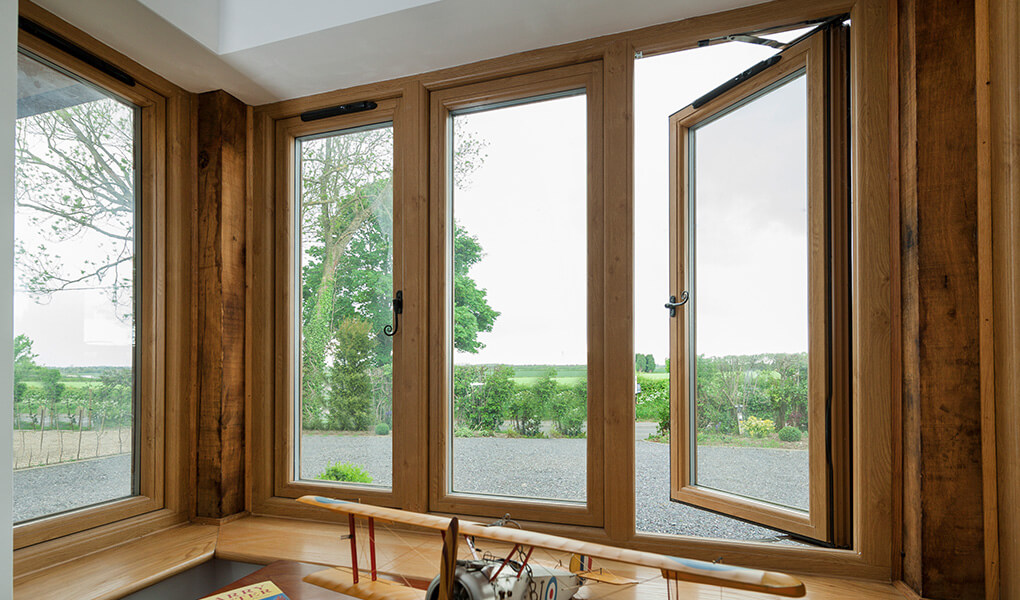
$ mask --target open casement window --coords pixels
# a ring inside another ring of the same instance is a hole
[[[671,302],[679,302],[670,326],[671,377],[671,499],[790,533],[796,537],[839,546],[849,545],[849,291],[846,25],[824,26],[733,80],[717,92],[670,116],[671,182]]]
[[[603,348],[602,169],[602,64],[595,62],[437,91],[431,95],[432,260],[430,326],[433,343],[430,445],[431,511],[499,517],[509,512],[515,518],[597,526],[603,523]],[[509,462],[507,456],[530,456]]]
[[[402,211],[394,199],[400,194],[394,150],[395,124],[400,111],[398,98],[365,104],[366,111],[306,121],[297,116],[277,122],[278,192],[286,201],[287,218],[279,224],[281,239],[294,239],[280,273],[284,294],[281,324],[290,343],[287,348],[288,379],[277,398],[277,412],[286,416],[286,423],[276,430],[276,447],[288,450],[276,453],[276,495],[284,497],[320,494],[392,505],[410,482],[394,481],[394,459],[400,460],[407,446],[399,444],[400,426],[394,427],[394,413],[401,410],[393,382],[403,375],[393,366],[402,346],[401,324],[393,300],[400,296]]]

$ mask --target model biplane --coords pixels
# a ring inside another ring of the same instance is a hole
[[[348,515],[351,549],[351,568],[339,567],[316,572],[305,578],[307,582],[364,600],[503,600],[515,598],[571,599],[587,581],[623,585],[637,583],[594,566],[594,560],[612,561],[658,569],[667,582],[691,582],[791,597],[805,596],[804,583],[787,574],[668,556],[592,543],[504,526],[493,526],[450,518],[344,501],[317,496],[304,496],[297,501]],[[395,523],[439,531],[444,538],[439,572],[426,591],[379,577],[376,569],[375,528],[376,523]],[[358,566],[356,519],[360,517],[367,520],[370,568],[364,573]],[[571,555],[569,567],[543,565],[531,559],[535,548]],[[505,544],[513,548],[505,555],[479,554],[475,544],[478,539]],[[474,558],[457,560],[457,543],[462,535]]]

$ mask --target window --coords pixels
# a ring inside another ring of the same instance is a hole
[[[598,376],[596,333],[599,262],[592,255],[593,224],[601,219],[598,180],[592,177],[593,162],[600,156],[598,66],[584,66],[448,90],[433,95],[434,173],[443,173],[433,194],[439,204],[436,256],[445,257],[432,298],[441,299],[440,328],[432,332],[444,340],[441,372],[433,372],[442,385],[434,391],[434,419],[445,440],[433,446],[433,466],[443,488],[432,499],[437,509],[502,515],[509,509],[515,517],[528,518],[541,502],[571,521],[595,522],[601,498],[601,462],[600,389],[592,384]]]
[[[14,506],[15,523],[134,495],[138,489],[134,466],[134,366],[136,174],[135,146],[138,108],[25,54],[19,54],[19,117],[17,122],[16,167],[15,358],[15,468],[18,472]]]
[[[384,333],[392,318],[393,268],[392,123],[379,124],[297,138],[296,143],[299,206],[298,235],[301,243],[298,269],[301,300],[296,328],[300,333],[300,377],[297,391],[300,399],[300,443],[296,465],[298,479],[339,481],[386,487],[392,486],[392,438],[387,435],[392,425],[392,338]]]
[[[830,81],[843,81],[844,55],[835,47],[846,33],[836,24],[789,47],[727,91],[697,101],[670,118],[673,177],[671,294],[686,304],[678,307],[671,327],[672,497],[676,500],[821,541],[845,544],[846,502],[832,486],[848,466],[840,461],[847,426],[830,415],[848,415],[847,270],[846,223],[846,158],[843,150],[846,102]]]
[[[162,208],[162,166],[156,159],[165,119],[165,99],[127,77],[85,66],[23,32],[20,40],[16,153],[15,260],[15,379],[14,428],[15,548],[21,547],[164,508],[164,428],[157,420],[163,418],[161,319],[164,303],[157,290],[164,289],[162,258],[155,241]]]
[[[394,145],[400,102],[390,99],[373,103],[363,112],[306,121],[296,117],[278,123],[278,156],[282,158],[280,198],[285,201],[285,236],[296,241],[288,259],[279,261],[281,277],[289,291],[282,313],[286,330],[292,332],[288,363],[292,381],[279,400],[288,417],[288,428],[276,431],[281,444],[293,449],[289,456],[277,456],[278,494],[295,497],[312,491],[388,503],[412,483],[398,480],[394,465],[411,453],[400,425],[402,406],[399,384],[403,379],[397,363],[407,327],[394,312],[394,298],[402,297],[400,239],[405,223],[395,198],[400,190]]]

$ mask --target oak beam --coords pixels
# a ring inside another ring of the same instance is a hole
[[[975,21],[974,2],[904,0],[899,6],[900,36],[901,211],[903,390],[903,579],[916,593],[926,598],[981,598],[985,595],[981,406],[981,373],[978,268],[978,199]]]
[[[198,443],[196,515],[201,518],[223,518],[245,510],[245,409],[245,271],[247,106],[223,91],[213,91],[198,97],[198,354]]]

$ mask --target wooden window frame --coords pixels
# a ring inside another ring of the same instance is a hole
[[[841,452],[828,453],[829,446],[847,439],[849,352],[848,337],[837,334],[849,326],[849,306],[840,298],[849,296],[847,274],[848,252],[845,220],[847,189],[844,133],[838,124],[845,121],[845,99],[836,89],[830,98],[829,82],[845,80],[845,73],[829,73],[828,46],[837,46],[842,38],[838,29],[825,28],[782,52],[780,62],[698,108],[688,107],[670,117],[671,252],[670,289],[677,293],[682,289],[692,289],[688,269],[691,259],[689,238],[693,230],[691,219],[693,196],[690,181],[691,134],[698,126],[724,115],[803,75],[806,79],[808,136],[808,275],[809,375],[809,509],[804,511],[697,485],[692,479],[694,433],[691,392],[692,362],[691,310],[684,306],[670,328],[670,349],[678,368],[670,371],[672,420],[671,463],[672,499],[732,517],[784,530],[806,538],[843,546],[849,541],[836,535],[847,533],[843,526],[834,533],[835,523],[848,521],[846,502],[837,501],[829,482],[850,467]],[[833,416],[830,429],[826,422],[829,406]],[[833,49],[837,59],[844,56],[838,47]]]
[[[604,381],[605,481],[602,527],[591,527],[543,522],[528,523],[537,530],[668,554],[774,569],[802,569],[821,574],[889,580],[899,559],[896,433],[899,427],[898,390],[894,375],[899,357],[893,337],[901,319],[893,301],[899,285],[894,273],[900,254],[893,235],[900,228],[889,177],[894,146],[889,116],[896,107],[889,82],[895,56],[890,42],[897,17],[883,0],[777,0],[767,3],[401,78],[256,107],[253,112],[254,152],[248,244],[250,317],[247,350],[250,509],[254,514],[330,520],[323,512],[274,495],[273,431],[278,425],[272,402],[282,369],[274,351],[275,279],[274,252],[279,243],[272,217],[275,210],[275,122],[313,109],[366,100],[402,97],[406,128],[395,136],[396,154],[405,153],[406,198],[401,199],[414,214],[413,234],[419,250],[407,272],[403,327],[414,328],[416,354],[409,361],[417,376],[406,384],[430,386],[417,391],[406,442],[419,450],[398,475],[414,480],[413,491],[396,499],[400,508],[429,512],[432,480],[428,467],[430,394],[436,384],[431,379],[428,291],[409,292],[410,284],[424,286],[428,279],[430,118],[429,95],[448,88],[594,61],[603,63],[604,202],[612,220],[604,223],[605,313]],[[853,306],[852,371],[850,379],[854,401],[849,417],[853,466],[844,483],[852,485],[852,549],[811,548],[636,532],[633,379],[633,67],[636,53],[647,56],[695,48],[704,39],[843,14],[851,14],[850,73],[852,211],[850,215]]]
[[[519,519],[546,520],[581,525],[599,526],[603,523],[604,465],[603,323],[604,265],[601,252],[604,220],[603,183],[600,168],[603,158],[602,62],[598,61],[444,89],[431,94],[431,160],[430,337],[431,365],[430,432],[430,509],[441,512],[496,517],[509,513]],[[447,179],[449,150],[447,139],[450,120],[454,111],[533,98],[585,88],[587,131],[587,270],[588,417],[586,499],[583,503],[530,498],[499,497],[450,491],[452,450],[450,402],[452,362],[447,331],[450,309],[447,298],[449,250],[447,236],[452,196]]]
[[[397,357],[406,355],[404,340],[399,333],[394,337],[393,410],[395,419],[392,439],[393,485],[388,488],[347,483],[336,483],[299,480],[294,472],[296,452],[300,442],[295,440],[296,418],[300,400],[295,384],[299,368],[296,337],[295,312],[300,303],[296,271],[296,214],[297,204],[296,142],[302,137],[333,132],[340,134],[345,130],[388,123],[392,124],[394,140],[398,139],[398,130],[402,129],[400,98],[379,100],[376,108],[369,111],[306,122],[298,116],[277,121],[275,126],[277,183],[276,194],[278,204],[276,226],[279,240],[292,240],[287,244],[282,244],[277,253],[277,340],[282,340],[277,351],[283,364],[288,366],[283,371],[282,385],[276,388],[275,413],[278,417],[274,431],[274,496],[282,498],[297,498],[304,495],[319,494],[391,506],[399,505],[396,499],[413,492],[406,489],[411,480],[397,476],[398,463],[406,462],[414,449],[403,443],[402,430],[407,420],[398,418],[410,404],[398,381],[406,376]],[[401,159],[394,144],[393,185],[394,232],[406,212],[399,200],[404,194]],[[394,236],[393,245],[394,267],[393,290],[402,289],[401,254],[405,245],[400,236]]]
[[[192,323],[193,276],[192,259],[195,248],[193,209],[196,190],[195,172],[194,97],[183,90],[27,0],[20,1],[19,14],[125,71],[136,81],[132,87],[20,30],[18,47],[141,107],[142,135],[138,176],[140,212],[136,240],[137,297],[136,348],[137,401],[135,419],[140,449],[137,463],[141,495],[27,522],[13,527],[14,562],[13,570],[15,577],[118,544],[128,539],[184,523],[193,512],[193,447],[191,443],[195,392],[194,325],[169,328],[169,323]]]
[[[166,98],[142,85],[128,86],[63,54],[31,35],[19,30],[19,47],[33,57],[39,57],[138,107],[140,149],[137,170],[139,196],[137,204],[140,215],[135,241],[137,310],[136,321],[137,352],[134,426],[136,439],[135,459],[139,474],[138,495],[14,525],[14,545],[16,549],[157,510],[164,506],[164,428],[156,425],[165,418],[165,399],[164,395],[165,301],[159,291],[165,283],[165,257],[160,225],[166,221],[164,196],[165,168],[162,130],[166,128]]]

